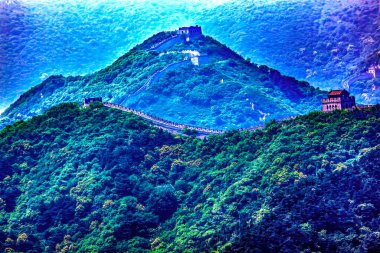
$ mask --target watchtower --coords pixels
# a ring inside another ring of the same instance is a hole
[[[343,89],[344,90],[333,90],[328,93],[328,98],[322,100],[322,111],[326,112],[329,111],[345,109],[352,109],[356,107],[355,97],[354,96],[350,96],[349,92]]]
[[[96,102],[97,101],[102,102],[102,97],[96,97],[94,98],[84,98],[84,102],[83,106],[85,107],[89,106],[92,102]]]
[[[196,25],[197,26],[184,27],[180,27],[177,33],[180,35],[185,35],[190,38],[197,38],[202,36],[202,28],[200,26]]]

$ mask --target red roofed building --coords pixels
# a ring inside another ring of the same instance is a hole
[[[322,111],[326,112],[336,110],[348,109],[352,109],[356,107],[355,97],[354,96],[350,96],[349,92],[343,89],[344,90],[333,90],[328,93],[328,98],[322,100]]]

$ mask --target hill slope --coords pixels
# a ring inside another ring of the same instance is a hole
[[[83,109],[74,104],[62,104],[31,120],[6,127],[0,133],[0,250],[35,252],[49,251],[76,252],[149,252],[204,252],[218,250],[222,252],[282,252],[319,251],[324,252],[379,251],[379,203],[380,107],[362,111],[337,111],[330,113],[315,112],[281,124],[271,122],[263,130],[252,132],[231,132],[204,140],[174,136],[152,127],[134,115],[92,104],[89,108]]]
[[[173,38],[175,32],[162,32],[150,38],[121,57],[110,66],[91,75],[71,77],[53,76],[24,94],[1,115],[2,125],[39,114],[52,106],[62,102],[80,102],[85,97],[103,97],[104,101],[123,104],[166,119],[187,124],[216,128],[236,128],[252,126],[262,123],[271,118],[282,118],[303,113],[320,108],[320,101],[325,93],[293,78],[282,76],[279,72],[264,66],[258,66],[245,60],[225,46],[207,36],[188,42],[182,37]],[[183,59],[199,54],[200,67],[193,65],[191,61]],[[158,44],[169,39],[168,43]]]
[[[232,0],[226,4],[207,10],[204,15],[217,18],[207,19],[202,25],[209,28],[207,32],[223,43],[229,45],[240,54],[253,58],[256,62],[270,66],[279,70],[283,73],[294,76],[299,80],[306,80],[316,87],[326,89],[341,88],[344,81],[352,71],[356,70],[364,59],[380,46],[380,3],[376,0],[357,0],[335,1],[330,0],[256,1],[248,1]],[[365,88],[361,86],[361,90],[354,90],[360,102],[364,101],[360,96]],[[238,21],[231,24],[231,20]],[[219,31],[228,31],[223,33]]]

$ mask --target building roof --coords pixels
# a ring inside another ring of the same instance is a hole
[[[333,90],[328,93],[328,95],[333,96],[339,95],[338,96],[344,93],[349,93],[347,91],[343,89],[344,90]]]

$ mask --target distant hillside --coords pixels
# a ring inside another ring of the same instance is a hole
[[[364,62],[366,66],[366,67],[370,67],[372,65],[380,65],[380,46],[379,49],[375,51],[366,58],[366,62],[365,60]]]
[[[300,82],[290,77],[283,76],[277,71],[264,66],[259,66],[241,57],[227,47],[207,36],[188,42],[182,37],[174,37],[176,32],[163,32],[153,36],[124,55],[108,67],[93,74],[73,77],[53,76],[24,94],[1,115],[1,126],[39,114],[50,107],[63,102],[80,102],[86,97],[103,97],[104,101],[123,104],[172,121],[193,125],[222,129],[228,129],[245,127],[257,125],[274,118],[282,118],[320,109],[320,102],[325,93],[315,89],[305,82]],[[199,54],[200,67],[192,64],[189,57]]]
[[[292,1],[280,0],[260,0],[250,1],[232,0],[224,4],[206,11],[198,17],[209,16],[214,18],[207,19],[201,24],[208,28],[208,33],[223,43],[227,44],[241,55],[252,58],[255,62],[267,65],[295,78],[310,82],[313,86],[328,90],[342,87],[343,83],[350,74],[360,68],[360,63],[364,60],[373,52],[380,47],[380,2],[376,0],[296,0]],[[367,86],[359,86],[353,91],[359,102],[366,102],[365,97],[360,96],[367,91]],[[380,99],[378,96],[373,103],[380,103]]]
[[[19,122],[0,131],[0,252],[247,252],[379,252],[380,170],[380,106],[362,111],[336,111],[329,113],[315,112],[281,124],[271,122],[262,130],[251,132],[230,132],[204,140],[174,136],[152,127],[135,115],[93,104],[85,109],[73,104],[61,104],[26,122]]]
[[[366,58],[360,62],[357,69],[351,72],[350,76],[347,80],[347,88],[354,94],[359,94],[358,98],[360,102],[367,104],[374,104],[379,103],[380,99],[380,76],[374,79],[366,74],[368,70],[371,66],[375,66],[380,65],[380,48],[372,53]]]

